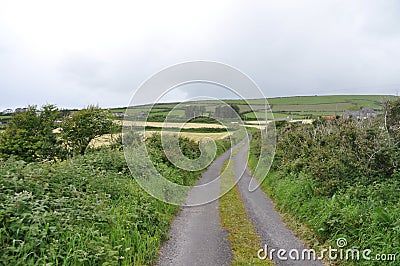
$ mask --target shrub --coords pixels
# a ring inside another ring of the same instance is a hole
[[[20,159],[30,162],[37,160],[52,160],[58,157],[63,157],[60,140],[56,136],[53,131],[57,126],[55,122],[60,113],[54,105],[46,105],[39,109],[35,106],[30,106],[26,112],[15,114],[9,122],[5,130],[0,135],[0,156],[4,158],[8,158],[11,156],[15,156]]]
[[[78,154],[83,155],[91,140],[105,134],[111,133],[115,130],[116,126],[113,122],[113,119],[110,111],[107,111],[95,106],[89,106],[88,108],[75,112],[70,117],[65,118],[61,126],[62,130],[61,134],[67,149],[71,155]]]
[[[400,236],[400,189],[399,159],[400,151],[397,139],[399,101],[387,105],[384,115],[374,120],[317,120],[311,125],[284,124],[278,127],[276,153],[272,169],[261,186],[274,200],[278,209],[292,217],[310,230],[317,240],[309,245],[322,247],[334,246],[338,237],[346,237],[350,247],[356,247],[360,250],[373,249],[374,253],[400,254],[400,244],[398,240]],[[255,132],[252,139],[249,164],[254,167],[255,158],[264,147],[259,147],[259,132]],[[370,261],[357,261],[356,265],[370,265]],[[394,260],[388,265],[397,265]],[[343,266],[347,261],[342,261]]]

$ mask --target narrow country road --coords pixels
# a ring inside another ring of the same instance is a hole
[[[209,266],[230,265],[232,258],[232,253],[230,249],[230,244],[227,238],[228,232],[221,227],[221,220],[219,214],[219,200],[207,204],[193,207],[182,207],[179,213],[173,222],[169,234],[169,239],[162,247],[157,265],[172,265],[176,266],[199,265]],[[300,252],[305,248],[304,244],[285,226],[279,213],[274,210],[274,205],[262,190],[258,189],[253,192],[248,192],[248,187],[251,177],[247,164],[247,150],[249,146],[246,142],[243,146],[236,145],[232,150],[240,148],[239,152],[233,157],[235,169],[235,179],[241,178],[238,184],[246,209],[262,241],[260,248],[267,244],[269,248],[290,250],[295,248]],[[229,159],[231,151],[227,151],[215,160],[203,175],[196,185],[204,184],[216,179],[219,175],[225,161]],[[273,258],[274,265],[324,265],[318,261],[306,261],[280,260]],[[193,189],[188,196],[187,201],[189,202],[202,197],[200,191]],[[213,190],[219,191],[219,182],[214,182]]]
[[[219,200],[207,204],[193,207],[182,207],[179,213],[173,222],[169,234],[169,239],[162,247],[157,265],[164,266],[169,265],[173,266],[202,265],[206,266],[219,265],[229,265],[232,259],[232,255],[227,237],[228,232],[221,227],[221,220],[219,214]],[[196,185],[204,184],[216,179],[220,174],[222,168],[225,161],[229,159],[232,150],[228,150],[214,161],[202,175]],[[192,189],[187,198],[187,202],[196,201],[201,195],[198,190]],[[215,189],[219,192],[219,182],[215,182]]]
[[[286,226],[283,222],[279,213],[275,211],[273,202],[269,198],[260,188],[250,193],[248,189],[251,178],[251,174],[247,166],[247,151],[249,146],[247,142],[240,150],[233,159],[235,168],[235,177],[241,174],[242,175],[238,183],[239,189],[247,211],[256,229],[257,234],[262,238],[262,248],[266,243],[270,249],[274,249],[276,250],[283,249],[287,251],[285,257],[288,257],[288,260],[281,260],[277,259],[276,252],[272,260],[275,265],[289,265],[320,266],[324,265],[320,261],[308,260],[290,260],[288,254],[290,250],[295,249],[301,253],[306,247]]]

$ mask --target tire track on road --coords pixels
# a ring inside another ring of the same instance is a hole
[[[219,210],[219,199],[207,204],[191,207],[182,207],[173,222],[169,232],[169,240],[162,246],[159,259],[156,265],[162,266],[171,265],[176,266],[199,265],[211,266],[230,265],[233,257],[230,244],[227,238],[228,232],[222,228]],[[247,214],[256,228],[256,232],[261,238],[260,248],[267,244],[270,249],[284,249],[288,252],[294,248],[301,253],[306,247],[283,222],[280,215],[274,208],[274,204],[260,188],[250,193],[248,187],[251,177],[250,171],[247,165],[247,151],[250,144],[241,142],[215,160],[195,185],[205,184],[216,179],[219,175],[224,164],[230,157],[231,153],[235,151],[233,158],[235,179],[240,179],[237,185],[239,189]],[[271,261],[278,266],[285,265],[323,266],[322,262],[311,260],[279,260],[276,255]],[[198,198],[205,197],[199,190],[192,189],[187,198],[187,202],[198,202]],[[221,189],[219,179],[211,188],[213,194]]]
[[[233,157],[235,169],[235,177],[240,179],[237,185],[238,185],[240,191],[248,214],[251,218],[258,234],[262,240],[261,246],[268,245],[269,249],[274,249],[276,250],[283,249],[288,252],[293,249],[297,250],[301,253],[306,247],[301,240],[296,237],[292,231],[288,229],[282,220],[280,214],[274,209],[274,205],[271,199],[259,188],[250,193],[248,189],[251,178],[251,174],[247,164],[247,151],[249,147],[249,143],[245,143],[238,153]],[[323,266],[323,263],[317,260],[293,260],[289,258],[288,253],[286,253],[287,260],[279,260],[276,255],[275,251],[275,255],[272,259],[273,264],[280,266],[285,265]]]
[[[232,259],[232,254],[227,236],[226,230],[222,228],[219,213],[219,201],[216,200],[210,203],[198,206],[188,207],[182,207],[172,224],[169,234],[169,239],[162,247],[157,265],[161,266],[165,266],[169,265],[174,266],[201,265],[207,266],[218,265],[224,266],[229,265]],[[228,150],[215,160],[203,174],[196,185],[200,185],[205,184],[219,177],[220,173],[225,161],[229,159],[232,150]],[[201,190],[192,189],[187,198],[187,202],[198,202],[199,198],[207,196],[201,194]],[[214,182],[211,189],[219,193],[220,189],[220,182]]]

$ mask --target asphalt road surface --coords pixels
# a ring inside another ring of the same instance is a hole
[[[176,266],[183,266],[202,265],[206,266],[219,265],[230,265],[232,258],[232,254],[227,236],[228,232],[222,228],[219,213],[219,200],[203,205],[191,207],[182,207],[179,213],[173,222],[169,234],[169,239],[162,247],[157,265],[163,266],[167,265]],[[227,151],[215,160],[210,166],[202,175],[196,185],[204,184],[216,179],[219,175],[223,165],[230,155],[230,151]],[[196,201],[202,196],[199,190],[193,190],[188,195],[187,202]],[[213,189],[217,188],[219,194],[219,182],[214,182],[215,186]]]
[[[176,266],[199,265],[209,266],[216,265],[230,265],[232,254],[227,236],[228,232],[222,228],[218,209],[220,201],[216,200],[208,204],[192,207],[182,207],[179,213],[173,222],[169,234],[169,239],[162,247],[157,265],[172,265]],[[241,177],[238,185],[248,214],[251,218],[262,241],[260,248],[267,244],[269,249],[284,249],[288,252],[293,249],[297,249],[301,253],[305,246],[284,224],[279,213],[274,210],[274,205],[260,188],[252,192],[248,192],[248,185],[251,178],[250,172],[247,166],[247,150],[249,146],[246,142],[243,146],[236,145],[233,150],[240,148],[239,152],[233,157],[235,168],[235,179]],[[225,161],[229,159],[231,150],[217,158],[202,176],[197,184],[204,184],[216,179],[219,175]],[[276,255],[272,261],[277,265],[323,265],[320,261],[308,260],[290,260],[287,253],[288,260],[279,260]],[[195,189],[188,194],[187,202],[196,201],[203,196],[202,192]],[[219,182],[213,182],[214,186],[210,190],[219,191]]]
[[[306,247],[284,224],[279,213],[275,211],[273,202],[269,198],[260,188],[250,193],[248,189],[251,178],[251,174],[247,166],[247,156],[248,144],[245,144],[233,159],[235,168],[235,177],[242,175],[238,183],[239,189],[248,214],[251,218],[256,230],[257,234],[261,237],[262,241],[261,245],[264,249],[266,243],[269,251],[273,249],[277,250],[282,249],[286,251],[286,254],[281,254],[283,259],[279,259],[276,251],[271,258],[275,265],[302,265],[306,266],[323,265],[320,261],[311,259],[301,260],[296,260],[290,259],[289,252],[293,249],[297,250],[300,253],[299,258]],[[308,258],[308,254],[307,252],[305,257]]]

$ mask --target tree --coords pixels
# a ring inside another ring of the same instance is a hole
[[[99,136],[113,132],[117,125],[113,123],[111,112],[102,109],[96,106],[90,106],[85,109],[76,112],[64,119],[61,127],[62,131],[61,135],[70,154],[84,154],[86,149],[90,142],[90,141]]]
[[[55,105],[45,105],[39,111],[36,106],[29,106],[25,112],[19,113],[14,115],[8,124],[6,129],[0,136],[0,157],[7,158],[13,155],[20,159],[30,162],[37,160],[54,159],[61,154],[61,149],[60,142],[53,130],[57,127],[55,122],[60,113]]]

